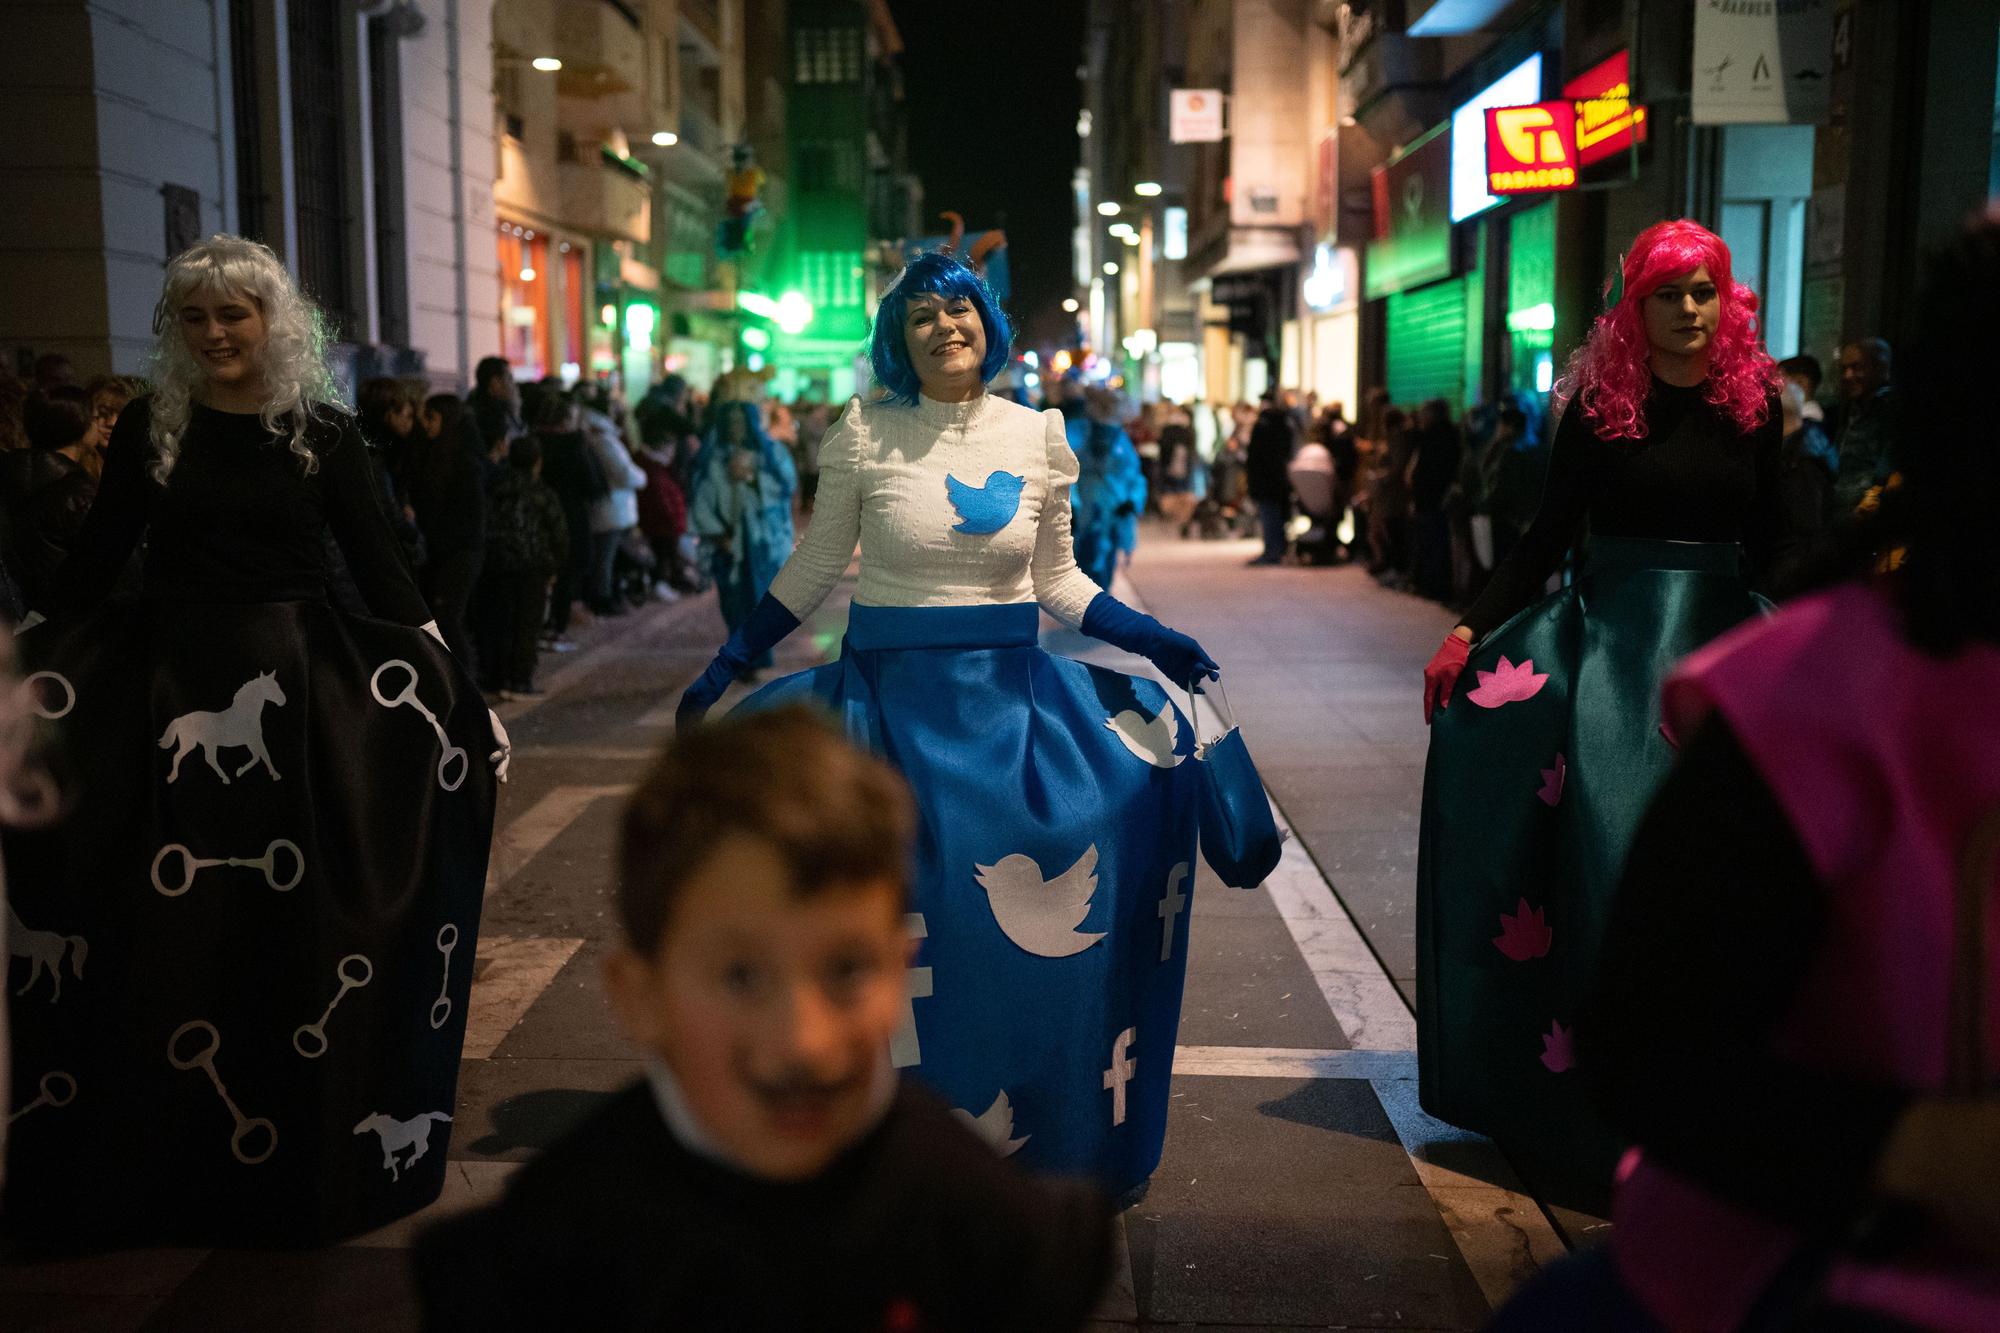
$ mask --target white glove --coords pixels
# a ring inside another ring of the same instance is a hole
[[[508,734],[496,712],[489,707],[489,720],[497,748],[489,756],[489,761],[495,765],[495,772],[499,781],[503,783],[507,781],[512,749]]]

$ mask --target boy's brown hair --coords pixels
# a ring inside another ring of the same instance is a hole
[[[794,892],[802,898],[836,886],[887,879],[906,892],[915,819],[915,809],[903,780],[889,766],[857,749],[820,717],[802,706],[789,706],[701,725],[668,745],[637,788],[625,810],[621,838],[618,906],[628,945],[646,957],[657,953],[675,903],[688,879],[732,834],[755,838],[772,849],[790,873]]]

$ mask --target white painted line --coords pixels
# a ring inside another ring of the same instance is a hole
[[[622,784],[597,786],[559,786],[552,789],[496,836],[490,853],[485,892],[488,897],[551,842],[595,801],[627,792],[631,786]]]
[[[584,941],[579,938],[481,936],[477,949],[478,967],[473,981],[462,1060],[483,1060],[489,1058]]]
[[[641,715],[633,725],[642,728],[672,729],[678,700],[670,698]]]
[[[1231,1077],[1267,1077],[1297,1079],[1410,1080],[1418,1076],[1413,1052],[1334,1049],[1301,1049],[1216,1046],[1177,1046],[1172,1071],[1175,1075]]]
[[[1412,1052],[1417,1042],[1413,1015],[1310,857],[1300,838],[1287,839],[1280,863],[1264,884],[1343,1032],[1354,1049]]]
[[[1094,1321],[1132,1324],[1137,1322],[1136,1286],[1131,1263],[1129,1240],[1124,1213],[1120,1212],[1113,1217],[1113,1244],[1114,1274],[1093,1316]]]

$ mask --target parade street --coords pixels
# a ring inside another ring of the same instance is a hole
[[[1152,531],[1119,592],[1223,650],[1227,695],[1293,838],[1268,884],[1249,892],[1224,889],[1203,865],[1191,895],[1195,926],[1165,1155],[1147,1196],[1121,1218],[1119,1277],[1095,1327],[1472,1329],[1532,1269],[1603,1229],[1598,1219],[1537,1204],[1490,1145],[1436,1123],[1418,1111],[1411,998],[1417,813],[1426,743],[1417,687],[1423,661],[1451,618],[1442,607],[1381,588],[1357,568],[1243,568],[1249,543],[1179,541]],[[620,800],[670,729],[674,701],[722,637],[714,602],[705,595],[589,626],[575,655],[544,659],[547,698],[502,706],[515,746],[512,779],[502,792],[444,1198],[429,1212],[340,1248],[290,1253],[148,1251],[0,1271],[9,1330],[398,1330],[418,1327],[403,1249],[427,1217],[493,1196],[517,1165],[641,1067],[615,1034],[599,976],[616,925],[610,898]],[[837,649],[851,582],[778,651],[778,670],[798,669]],[[1044,645],[1058,653],[1119,655],[1044,623]],[[912,977],[913,1004],[929,993],[929,978]]]

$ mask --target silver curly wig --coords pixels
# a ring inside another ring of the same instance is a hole
[[[194,395],[206,377],[179,328],[179,311],[194,295],[214,293],[247,300],[261,312],[267,336],[261,359],[265,392],[259,415],[265,428],[280,436],[289,435],[291,448],[308,474],[318,466],[308,439],[308,427],[323,411],[347,412],[325,361],[327,331],[323,317],[268,246],[237,236],[219,233],[186,249],[169,263],[162,295],[155,311],[150,437],[155,451],[149,470],[155,481],[164,482],[173,469],[190,417]]]

